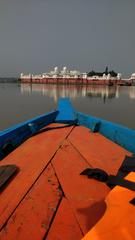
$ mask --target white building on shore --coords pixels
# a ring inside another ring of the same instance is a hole
[[[45,73],[44,72],[43,77],[48,77],[57,78],[61,77],[64,78],[77,78],[81,76],[81,72],[77,70],[68,70],[66,66],[64,66],[61,71],[60,69],[59,71],[58,67],[55,67],[54,70],[50,71],[51,72]]]
[[[113,77],[109,74],[104,74],[101,76],[96,75],[89,77],[86,72],[82,73],[78,70],[70,70],[65,66],[61,69],[63,70],[59,70],[58,67],[54,67],[54,69],[49,72],[37,75],[29,74],[28,75],[21,73],[20,79],[35,79],[40,78],[38,79],[49,78],[79,78],[93,80],[121,80],[122,78],[122,74],[120,73],[118,73],[116,77]],[[130,76],[132,76],[133,74]]]
[[[135,82],[135,73],[132,73],[131,76],[131,80],[134,80]]]

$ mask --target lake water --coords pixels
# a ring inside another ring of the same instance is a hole
[[[135,129],[135,86],[91,86],[59,85],[31,84],[10,83],[0,83],[0,130],[7,128],[15,124],[52,110],[56,108],[59,97],[68,97],[70,98],[75,109],[82,112],[124,125],[130,128]]]

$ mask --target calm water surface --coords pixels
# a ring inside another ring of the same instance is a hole
[[[71,99],[72,103],[76,110],[111,121],[122,124],[131,128],[135,130],[135,86],[130,87],[122,86],[112,87],[104,86],[78,86],[72,85],[68,86],[60,85],[28,84],[6,83],[0,83],[0,130],[7,128],[15,124],[31,118],[49,111],[55,109],[57,105],[58,97],[68,97]]]

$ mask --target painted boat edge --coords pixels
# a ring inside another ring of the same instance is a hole
[[[41,129],[49,124],[54,122],[57,115],[58,115],[58,111],[57,110],[39,116],[26,121],[13,126],[0,132],[0,159],[1,159],[6,156],[3,153],[3,147],[7,146],[8,145],[12,146],[13,150],[17,147],[23,142]]]
[[[0,160],[4,157],[2,153],[2,148],[5,144],[12,143],[14,147],[14,148],[18,146],[25,140],[37,132],[42,128],[53,122],[59,123],[76,124],[84,126],[90,129],[91,131],[100,133],[109,139],[123,147],[129,151],[135,154],[135,130],[130,129],[121,125],[117,124],[98,118],[79,112],[75,111],[69,99],[70,98],[60,98],[58,102],[58,105],[57,110],[51,112],[37,117],[19,124],[0,132]]]
[[[135,154],[135,130],[130,129],[124,126],[107,121],[100,118],[93,117],[89,115],[84,114],[80,112],[78,112],[77,115],[77,123],[88,128],[92,131],[101,133],[101,134],[114,142],[118,144],[129,151]]]

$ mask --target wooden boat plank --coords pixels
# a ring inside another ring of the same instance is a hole
[[[100,218],[103,214],[105,210],[105,206],[104,199],[110,190],[105,184],[85,177],[80,175],[80,173],[84,169],[90,166],[83,158],[73,147],[67,140],[64,143],[52,160],[52,163],[55,169],[58,178],[64,193],[67,199],[68,199],[77,219],[78,222],[83,232],[86,233]]]
[[[0,198],[0,228],[2,227],[18,205],[25,195],[28,192],[32,185],[37,179],[49,162],[58,149],[62,142],[67,136],[71,132],[72,127],[67,128],[63,128],[60,130],[56,129],[52,131],[43,132],[29,139],[9,155],[1,162],[0,161],[0,166],[10,164],[15,164],[20,170],[19,172],[6,187],[2,192]],[[58,124],[53,124],[52,127],[57,126],[62,126]]]
[[[98,133],[93,133],[88,129],[85,127],[80,126],[75,128],[69,136],[68,139],[73,145],[92,166],[96,168],[100,168],[112,174],[116,174],[124,159],[126,155],[130,156],[132,154],[120,146]]]
[[[75,218],[72,211],[70,206],[66,198],[63,197],[63,198],[57,211],[56,215],[54,219],[51,227],[47,236],[46,240],[57,240],[55,239],[64,240],[78,240],[82,239],[83,235]]]
[[[50,163],[48,166],[33,186],[29,192],[22,201],[17,208],[9,220],[0,233],[0,239],[7,240],[5,239],[15,240],[13,239],[22,240],[27,239],[31,240],[35,239],[42,240],[49,228],[53,217],[56,211],[62,196],[62,192],[59,189],[59,184],[54,171]]]

